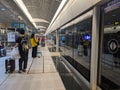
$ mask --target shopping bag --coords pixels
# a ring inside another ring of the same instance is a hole
[[[42,55],[42,52],[40,51],[38,53],[37,51],[37,56],[39,59]]]
[[[20,57],[19,51],[17,46],[16,48],[13,48],[11,52],[11,57],[14,59],[19,59]]]

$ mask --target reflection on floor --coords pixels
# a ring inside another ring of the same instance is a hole
[[[66,68],[64,64],[60,59],[59,57],[52,56],[54,64],[55,64],[55,66],[61,77],[63,82],[66,89],[67,90],[85,90],[83,89],[82,89],[78,83],[76,81],[72,73]]]
[[[48,50],[51,52],[56,52],[56,47],[48,47]],[[59,52],[62,52],[60,49],[59,47]]]
[[[80,73],[89,81],[90,81],[90,72],[87,68],[83,66],[79,63],[74,60],[74,59],[69,56],[63,56],[76,70]],[[107,75],[106,73],[107,76],[103,76],[102,74],[101,79],[102,81],[101,86],[101,87],[106,90],[107,89],[108,90],[119,89],[120,87],[120,86],[115,83],[109,79],[108,74],[110,74],[109,77],[111,75],[112,76],[113,72],[111,72],[111,74],[107,72]],[[119,82],[119,78],[115,78],[118,79]],[[112,77],[112,78],[113,78],[114,77]]]
[[[64,52],[60,53],[64,56],[70,56],[66,58],[70,58],[71,59],[66,59],[70,62],[68,63],[74,64],[76,65],[73,65],[88,81],[90,76],[88,75],[90,74],[85,74],[86,72],[89,73],[90,67],[90,58],[91,60],[90,55],[90,50],[88,50],[88,56],[81,55],[83,56],[78,55],[78,50],[76,49],[74,49],[68,46],[68,48],[65,47],[67,46],[61,46],[60,49]],[[120,60],[119,58],[117,59],[109,54],[108,56],[108,54],[104,54],[104,57],[101,59],[103,60],[102,63],[102,73],[103,73],[102,75],[108,79],[109,80],[107,80],[102,77],[103,80],[101,81],[105,81],[105,82],[110,80],[114,83],[111,84],[115,86],[112,88],[117,87],[117,89],[120,85],[120,79],[118,79],[120,74]],[[87,69],[84,70],[83,68],[81,71],[80,67],[83,67]],[[117,64],[114,63],[117,62]],[[110,86],[112,85],[110,84],[109,84]],[[77,63],[79,64],[76,64]]]
[[[76,70],[80,73],[89,81],[90,81],[90,71],[82,65],[69,56],[63,56]]]

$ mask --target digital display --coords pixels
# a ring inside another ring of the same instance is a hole
[[[87,34],[88,35],[84,35],[84,40],[88,40],[87,41],[91,40],[91,36]]]

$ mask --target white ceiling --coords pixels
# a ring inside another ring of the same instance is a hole
[[[54,0],[29,0],[29,3],[28,0],[23,0],[24,3],[27,8],[27,9],[31,15],[34,21],[34,18],[35,19],[39,19],[33,22],[35,22],[38,27],[41,26],[43,26],[47,28],[49,25],[54,15],[60,4],[60,1]]]
[[[0,3],[0,23],[9,23],[14,22],[18,20],[18,18],[16,18],[13,14],[13,13]]]
[[[46,27],[46,29],[49,25],[53,17],[61,2],[61,0],[22,0],[28,11],[32,17],[33,21],[34,23],[35,21],[36,26],[40,27],[41,26]],[[17,17],[18,15],[22,17],[25,23],[26,23],[30,26],[33,27],[32,23],[31,22],[20,8],[14,1],[15,0],[0,0],[1,4],[0,2],[0,8],[4,6],[3,5],[5,6],[7,10],[1,13],[0,14],[0,23],[5,22],[13,22],[17,20]],[[11,13],[15,14],[13,15],[13,17]]]

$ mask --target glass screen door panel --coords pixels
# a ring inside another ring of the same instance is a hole
[[[102,22],[101,22],[103,33],[101,33],[101,40],[102,46],[100,46],[101,48],[100,47],[101,54],[99,58],[100,61],[101,59],[101,63],[100,67],[101,65],[100,80],[100,85],[103,90],[120,90],[120,0],[112,0],[110,1],[106,4],[101,7],[102,15]]]

